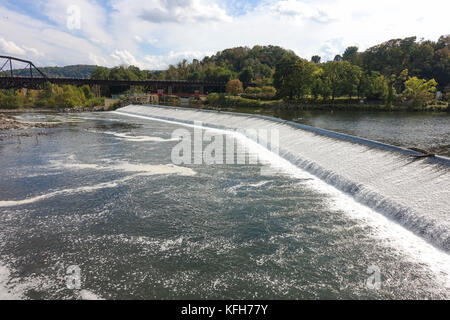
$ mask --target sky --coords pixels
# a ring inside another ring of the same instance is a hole
[[[450,33],[450,0],[250,0],[246,1],[238,0],[0,0],[0,55],[9,55],[33,61],[37,66],[59,66],[79,64],[92,64],[110,67],[125,64],[151,70],[161,70],[184,59],[199,59],[225,49],[238,46],[275,45],[292,50],[302,57],[308,59],[317,54],[327,61],[344,51],[346,47],[356,45],[362,50],[391,39],[412,36],[433,40]]]

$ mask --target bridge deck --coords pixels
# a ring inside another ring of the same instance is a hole
[[[143,81],[123,80],[104,80],[90,79],[68,78],[60,78],[14,77],[0,77],[0,89],[16,89],[23,88],[36,89],[41,88],[47,82],[60,85],[73,85],[77,86],[84,85],[117,86],[139,86],[161,88],[185,88],[189,87],[194,88],[209,87],[219,89],[224,89],[226,85],[225,83],[201,81],[169,80],[147,80]]]

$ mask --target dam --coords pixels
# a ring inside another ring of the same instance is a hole
[[[418,160],[415,156],[421,156],[417,152],[372,141],[285,121],[271,117],[206,111],[201,111],[179,108],[170,108],[151,106],[129,106],[118,110],[119,114],[144,117],[190,124],[200,120],[205,127],[217,128],[232,131],[239,129],[259,129],[278,130],[280,139],[280,156],[293,164],[318,177],[327,183],[352,196],[359,202],[385,215],[446,251],[450,251],[450,218],[449,214],[450,204],[450,158],[438,157]]]

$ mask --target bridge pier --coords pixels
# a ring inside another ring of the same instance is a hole
[[[101,97],[101,90],[99,85],[96,84],[92,86],[92,89],[96,97],[99,98]]]

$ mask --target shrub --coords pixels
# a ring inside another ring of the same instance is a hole
[[[219,100],[219,94],[215,93],[212,93],[207,96],[207,103],[211,105],[217,105],[217,104]]]
[[[264,93],[266,95],[275,96],[276,94],[276,88],[275,88],[272,86],[266,86],[262,87],[262,93]]]
[[[262,91],[262,89],[258,87],[248,87],[245,89],[245,93],[248,94],[260,94]]]
[[[449,102],[450,102],[450,91],[446,93],[445,96],[445,100]]]
[[[21,105],[21,101],[19,96],[15,90],[0,90],[0,108],[9,109],[15,109],[20,107]]]

